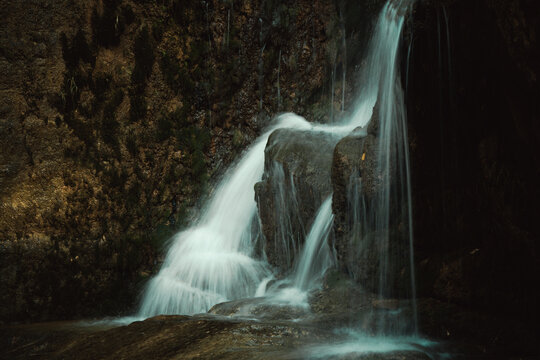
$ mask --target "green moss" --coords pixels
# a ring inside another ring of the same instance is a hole
[[[178,130],[176,134],[177,141],[180,147],[185,153],[189,154],[191,176],[198,188],[202,188],[206,183],[208,177],[207,172],[207,166],[204,153],[210,144],[210,134],[207,128],[200,128],[194,125],[189,125]]]
[[[153,249],[157,252],[163,251],[166,244],[169,239],[173,236],[177,229],[167,224],[162,224],[157,226],[155,230],[150,234],[149,238],[149,242]]]
[[[196,181],[196,185],[200,187],[205,185],[208,178],[207,170],[207,166],[204,154],[201,149],[196,149],[191,156],[191,166],[193,179]]]
[[[190,152],[194,152],[195,150],[199,150],[203,151],[207,148],[210,142],[210,134],[207,128],[200,128],[195,125],[190,125],[179,129],[176,134],[176,138],[182,150]]]
[[[239,129],[235,129],[233,136],[232,142],[234,147],[239,148],[241,148],[244,144],[244,137],[242,133]]]
[[[325,280],[325,284],[330,288],[347,288],[351,286],[352,280],[349,276],[339,271],[334,269],[335,270],[330,270],[326,273]]]

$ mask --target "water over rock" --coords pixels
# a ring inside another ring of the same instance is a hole
[[[330,176],[333,149],[338,139],[330,133],[287,129],[280,129],[273,132],[269,138],[265,151],[265,166],[263,180],[256,185],[255,189],[257,202],[264,235],[266,239],[266,252],[269,262],[281,270],[289,268],[299,250],[318,209],[324,200],[332,191]]]
[[[348,208],[347,203],[347,199],[351,183],[362,181],[362,191],[368,198],[372,197],[380,183],[377,178],[376,174],[377,143],[376,138],[372,135],[358,134],[352,134],[339,141],[335,148],[333,156],[331,175],[334,194],[333,201],[333,211],[336,216],[336,231],[343,231],[343,225],[346,221]]]
[[[260,359],[320,359],[318,348],[323,344],[327,359],[430,359],[422,351],[400,350],[381,353],[366,352],[360,353],[344,352],[332,344],[346,341],[347,335],[337,335],[328,329],[303,324],[287,323],[276,321],[261,322],[206,315],[192,316],[159,316],[125,326],[105,330],[101,327],[79,328],[73,324],[46,324],[40,327],[21,327],[13,331],[17,336],[4,338],[14,342],[1,350],[0,356],[5,355],[12,359],[26,359],[32,355],[44,359],[224,359],[245,360]],[[43,336],[48,332],[54,336]]]
[[[333,193],[332,209],[335,217],[334,224],[335,237],[333,241],[336,253],[338,267],[342,271],[349,274],[369,290],[376,292],[381,290],[380,278],[385,277],[389,283],[385,287],[394,289],[399,293],[403,293],[410,284],[406,269],[408,252],[403,251],[407,236],[402,213],[402,205],[398,205],[398,200],[392,197],[386,200],[384,186],[391,186],[395,180],[396,165],[391,158],[386,175],[379,165],[381,149],[377,135],[379,131],[378,106],[373,108],[373,114],[367,128],[358,128],[339,141],[334,149],[331,174]],[[389,220],[386,228],[379,226],[377,216],[370,216],[384,201],[388,201]],[[391,268],[383,268],[384,258],[391,259],[390,263],[399,265]]]

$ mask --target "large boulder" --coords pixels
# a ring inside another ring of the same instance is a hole
[[[381,182],[376,175],[377,142],[374,136],[360,132],[357,134],[354,133],[340,140],[334,148],[331,174],[333,191],[333,212],[336,216],[335,221],[337,231],[343,231],[343,225],[348,222],[349,213],[348,198],[351,192],[354,192],[354,187],[358,185],[362,182],[362,193],[371,199],[380,186]]]
[[[256,196],[263,232],[266,239],[265,249],[269,262],[282,272],[286,272],[292,264],[296,254],[299,250],[319,207],[327,196],[332,192],[330,176],[333,149],[337,141],[336,137],[327,133],[299,130],[285,129],[280,129],[273,132],[269,138],[265,152],[265,167],[263,180],[255,185]]]
[[[335,237],[333,242],[336,252],[338,266],[340,270],[349,274],[367,289],[376,292],[381,292],[388,296],[408,296],[410,285],[408,230],[406,218],[407,205],[400,190],[403,179],[399,179],[393,152],[387,167],[380,166],[380,146],[378,134],[378,109],[376,105],[368,128],[359,128],[339,141],[334,149],[332,168],[333,206]]]
[[[364,215],[365,207],[361,208],[362,199],[371,199],[374,195],[378,186],[376,173],[376,138],[372,135],[368,135],[364,132],[358,132],[341,139],[336,146],[333,154],[332,173],[333,201],[332,205],[334,216],[334,227],[336,236],[334,244],[339,268],[347,273],[354,273],[353,268],[357,259],[356,248],[353,243],[352,234]]]

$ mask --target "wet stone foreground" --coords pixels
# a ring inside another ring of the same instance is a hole
[[[339,342],[345,340],[328,329],[299,323],[267,320],[263,321],[233,319],[215,315],[199,315],[194,317],[178,316],[159,316],[125,326],[105,330],[91,327],[76,329],[74,323],[50,324],[50,329],[47,325],[11,327],[9,336],[5,336],[7,329],[2,329],[3,349],[3,359],[26,359],[30,358],[43,359],[298,359],[311,358],[309,349],[314,346]],[[424,353],[412,351],[398,351],[385,354],[349,354],[324,358],[349,359],[430,359]]]
[[[416,339],[384,339],[371,337],[374,320],[385,314],[393,314],[397,308],[407,312],[407,302],[393,299],[378,300],[374,294],[367,293],[348,279],[334,279],[333,283],[326,282],[322,289],[311,293],[309,297],[309,307],[273,303],[264,298],[243,299],[216,305],[208,313],[191,316],[158,316],[119,327],[119,321],[71,322],[56,322],[21,325],[7,325],[0,327],[0,359],[220,359],[383,359],[388,360],[443,359],[445,354],[452,353],[452,359],[495,358],[499,350],[480,345],[493,341],[492,337],[482,339],[466,330],[472,328],[470,322],[458,320],[468,318],[459,309],[451,308],[434,300],[419,299],[422,327],[434,338],[440,339],[451,334],[447,341],[435,343],[423,342]],[[474,323],[484,322],[482,329],[497,329],[477,316]],[[353,329],[364,334],[361,338],[344,328]],[[483,335],[490,336],[489,331],[484,331]],[[469,339],[459,338],[460,333]]]

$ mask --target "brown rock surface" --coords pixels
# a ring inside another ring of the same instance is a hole
[[[282,272],[290,270],[293,262],[302,245],[303,240],[309,229],[318,209],[324,200],[331,192],[330,174],[332,154],[337,139],[330,134],[288,129],[280,129],[273,132],[269,138],[265,151],[265,168],[262,181],[256,185],[256,196],[263,232],[266,242],[265,249],[269,262]]]
[[[159,266],[165,240],[192,216],[192,210],[210,178],[213,182],[277,111],[285,109],[309,115],[315,113],[325,99],[321,91],[326,81],[329,44],[338,38],[335,9],[331,3],[300,1],[290,8],[276,8],[249,1],[233,4],[210,0],[207,7],[192,1],[179,8],[176,0],[163,5],[137,1],[8,1],[0,4],[0,69],[0,270],[0,320],[61,318],[124,311],[134,302],[141,283]],[[316,119],[323,120],[328,115],[319,113]],[[279,79],[280,99],[275,98]],[[281,61],[278,80],[278,57]]]

